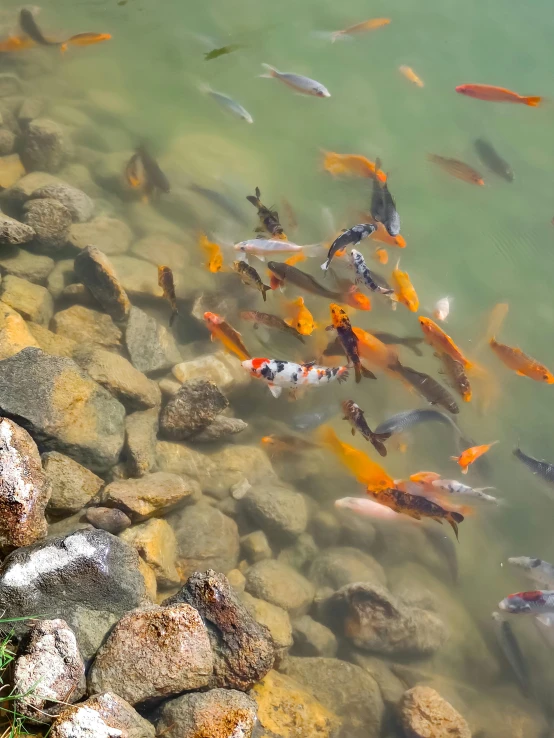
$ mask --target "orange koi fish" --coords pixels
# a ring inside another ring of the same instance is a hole
[[[413,83],[420,88],[424,87],[424,83],[417,75],[410,66],[401,65],[399,68],[400,73],[409,81]]]
[[[444,157],[434,154],[428,154],[428,160],[436,164],[453,177],[466,182],[482,186],[485,184],[481,175],[477,170],[461,161],[452,158]]]
[[[405,248],[407,244],[403,236],[399,235],[395,236],[390,236],[383,223],[377,222],[371,217],[367,222],[373,223],[377,229],[373,235],[373,239],[390,246],[395,246],[399,248]]]
[[[498,334],[509,311],[509,305],[506,303],[497,303],[491,311],[487,325],[487,327],[476,349],[476,352],[481,350],[484,346],[490,342],[490,339]]]
[[[468,467],[484,454],[488,452],[491,447],[500,441],[491,442],[493,443],[472,447],[467,449],[460,454],[460,456],[451,456],[450,458],[458,463],[463,474],[468,474]]]
[[[514,371],[519,375],[528,377],[536,381],[552,384],[554,383],[554,376],[545,366],[526,354],[518,348],[514,348],[498,342],[497,342],[494,337],[490,339],[489,345],[496,355],[506,366]]]
[[[394,348],[385,344],[372,334],[357,327],[353,327],[353,331],[358,341],[358,346],[361,358],[371,365],[383,370],[394,369],[399,363],[398,356]]]
[[[470,402],[472,398],[472,392],[470,383],[467,377],[462,363],[454,359],[447,353],[442,353],[439,356],[443,364],[444,372],[448,378],[451,386],[455,388],[465,402]]]
[[[333,32],[329,35],[330,39],[333,43],[338,40],[368,31],[378,29],[391,23],[390,19],[386,18],[375,18],[355,24],[342,30],[340,30]]]
[[[170,304],[172,312],[169,322],[169,326],[171,327],[175,319],[179,314],[177,306],[173,273],[169,266],[163,265],[158,265],[158,284],[163,292],[163,296]]]
[[[461,363],[465,369],[470,369],[474,365],[464,356],[459,348],[447,334],[432,320],[420,315],[419,322],[425,337],[426,342],[440,354],[444,353],[449,355],[453,359]]]
[[[335,152],[331,152],[323,151],[324,157],[323,166],[325,170],[334,176],[346,175],[367,178],[372,178],[376,176],[381,182],[386,182],[387,177],[383,171],[376,167],[374,162],[361,155],[349,154],[339,154]]]
[[[0,53],[9,53],[16,52],[32,48],[37,45],[34,40],[27,36],[10,36],[4,40],[0,41]]]
[[[199,234],[199,245],[205,253],[208,260],[204,266],[212,273],[217,273],[223,270],[223,255],[219,245],[210,241],[204,233]]]
[[[408,273],[400,270],[399,267],[400,261],[398,260],[397,264],[392,273],[392,278],[396,288],[395,293],[399,302],[403,303],[410,311],[415,312],[418,310],[419,304],[419,300],[416,292],[410,280]]]
[[[354,366],[355,372],[355,378],[357,383],[361,382],[362,375],[368,378],[376,379],[375,375],[362,365],[359,349],[359,342],[357,337],[353,330],[349,319],[345,311],[337,303],[331,303],[330,308],[332,324],[329,328],[334,328],[337,332],[338,336],[348,360]]]
[[[317,326],[311,313],[305,305],[303,297],[298,297],[297,299],[287,305],[287,309],[291,316],[290,318],[285,319],[285,323],[290,326],[295,328],[302,336],[310,336],[317,327]]]
[[[323,445],[333,452],[358,481],[375,492],[394,486],[394,481],[380,465],[374,462],[363,452],[341,441],[330,426],[323,426],[319,432],[319,437]]]
[[[534,107],[539,105],[542,98],[539,96],[523,96],[508,89],[491,85],[481,84],[462,84],[455,88],[458,93],[481,100],[495,102],[506,102],[510,103],[523,104]]]
[[[70,45],[83,47],[92,45],[106,41],[112,38],[111,34],[107,33],[94,33],[86,32],[84,33],[77,34],[71,37],[64,43],[60,47],[62,52],[65,52]]]
[[[204,312],[204,318],[207,327],[211,334],[211,341],[218,340],[225,346],[226,350],[236,355],[241,361],[245,361],[251,358],[251,357],[243,342],[241,334],[237,331],[220,316],[211,312]]]
[[[300,436],[292,435],[279,435],[273,434],[271,435],[262,437],[261,442],[267,453],[271,456],[284,453],[300,453],[305,451],[319,448],[319,445]]]
[[[295,266],[295,265],[304,261],[306,261],[307,258],[305,254],[301,252],[294,254],[286,259],[284,263],[291,266]]]
[[[344,299],[346,304],[353,308],[358,310],[367,311],[371,310],[371,303],[370,298],[366,295],[360,292],[356,291],[355,286],[354,289],[350,289],[344,293]]]
[[[378,248],[374,253],[373,257],[374,255],[375,260],[384,265],[388,263],[389,258],[388,253],[386,250],[382,248]]]

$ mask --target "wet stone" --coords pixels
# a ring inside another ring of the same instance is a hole
[[[286,610],[293,618],[306,613],[313,601],[315,593],[313,585],[294,569],[280,562],[273,560],[263,560],[250,567],[246,573],[246,591],[254,596],[265,600]]]
[[[111,217],[101,216],[87,223],[76,223],[70,227],[69,242],[75,249],[84,250],[90,245],[94,246],[104,254],[111,256],[125,253],[128,249],[132,239],[132,230],[122,221]]]
[[[281,608],[266,601],[256,598],[245,592],[241,593],[241,599],[257,622],[268,629],[270,633],[276,648],[276,662],[280,662],[293,643],[292,628],[290,618],[287,612]]]
[[[158,407],[147,410],[133,413],[127,416],[125,420],[126,439],[125,444],[125,457],[130,476],[139,477],[146,475],[154,469],[156,462],[155,450],[159,423],[158,419],[159,413]]]
[[[123,446],[125,410],[121,404],[80,369],[72,360],[48,355],[36,348],[27,348],[0,363],[0,408],[7,415],[19,418],[21,423],[32,433],[34,439],[46,450],[54,450],[65,453],[94,471],[101,471],[115,465]]]
[[[12,154],[14,150],[16,140],[16,136],[13,132],[9,130],[4,128],[0,128],[0,156],[6,156]]]
[[[17,116],[19,123],[22,128],[26,128],[31,121],[40,117],[46,106],[46,100],[39,97],[26,97],[19,110]]]
[[[354,548],[346,547],[337,547],[324,550],[316,557],[311,566],[309,577],[316,587],[330,587],[336,590],[345,585],[357,582],[368,582],[377,583],[382,585],[386,584],[386,576],[382,567],[373,557]]]
[[[104,484],[102,479],[83,466],[67,456],[53,450],[42,455],[43,470],[51,486],[51,494],[48,506],[48,511],[58,515],[78,512],[97,494]]]
[[[25,171],[18,154],[14,154],[3,157],[0,157],[0,188],[9,189],[19,180],[25,175]]]
[[[0,301],[0,361],[18,353],[26,347],[38,347],[38,344],[22,317],[14,310]]]
[[[54,307],[52,297],[46,288],[12,275],[8,275],[3,278],[0,288],[0,300],[15,310],[25,319],[41,325],[48,326],[53,314]]]
[[[244,691],[249,689],[267,674],[274,664],[275,648],[269,631],[255,620],[236,594],[223,574],[217,573],[211,568],[202,573],[194,572],[180,591],[164,603],[174,605],[181,602],[186,602],[197,610],[206,625],[214,656],[213,674],[209,683],[209,687],[222,687]]]
[[[122,534],[121,538],[135,548],[140,556],[153,569],[159,588],[168,588],[180,584],[180,578],[175,566],[177,555],[177,542],[172,528],[164,519],[151,519],[141,524],[134,526]]]
[[[202,378],[213,382],[219,387],[221,391],[226,392],[233,388],[247,385],[250,381],[250,375],[242,369],[241,365],[235,357],[224,352],[215,352],[217,353],[204,355],[175,365],[172,370],[173,374],[178,381],[182,383],[192,379]]]
[[[195,435],[209,426],[217,414],[228,407],[228,401],[214,383],[200,379],[186,382],[174,397],[167,404],[163,409],[160,416],[160,432],[167,438],[174,440],[185,440]]]
[[[197,498],[200,492],[198,486],[193,480],[189,480],[173,474],[162,472],[156,472],[137,479],[130,479],[112,482],[105,487],[102,494],[102,502],[107,506],[122,509],[135,522],[143,521],[155,515],[164,515],[182,505],[189,504]]]
[[[304,571],[317,555],[319,550],[312,536],[307,533],[301,533],[295,540],[293,544],[282,549],[279,553],[277,559],[281,562],[299,571]]]
[[[76,706],[66,708],[59,716],[53,725],[49,734],[50,738],[155,738],[155,729],[153,725],[139,715],[130,704],[117,695],[108,692],[103,694],[94,696]]]
[[[20,222],[0,212],[0,246],[14,246],[29,242],[35,237],[35,230],[30,226]]]
[[[272,558],[272,552],[267,538],[264,532],[259,530],[246,535],[241,538],[241,550],[251,564],[264,559],[268,559]]]
[[[68,147],[63,127],[59,124],[48,119],[39,118],[30,122],[25,132],[23,144],[22,159],[28,172],[37,171],[53,173],[59,171],[67,157]]]
[[[8,97],[19,94],[22,89],[22,85],[21,81],[17,75],[10,73],[0,73],[0,98]]]
[[[133,306],[130,310],[128,323],[126,328],[125,341],[132,363],[138,370],[148,374],[168,369],[181,360],[181,356],[174,338],[167,328],[138,308]]]
[[[124,531],[132,525],[131,519],[125,513],[120,510],[115,508],[97,507],[91,507],[86,510],[85,515],[87,521],[96,528],[104,530],[114,535],[117,535]]]
[[[27,327],[29,331],[38,345],[45,353],[72,359],[73,353],[77,346],[76,342],[72,340],[56,334],[45,327],[32,322],[28,322]]]
[[[40,285],[44,285],[55,264],[54,260],[45,255],[33,254],[23,249],[16,247],[11,248],[0,251],[0,270],[3,274],[12,275]]]
[[[58,714],[65,708],[62,703],[79,701],[84,695],[86,688],[84,663],[79,651],[75,635],[66,622],[61,619],[39,621],[31,626],[30,630],[19,649],[14,671],[13,684],[15,693],[25,695],[18,703],[18,711],[24,715],[48,722],[48,716]]]
[[[62,204],[54,199],[28,200],[24,206],[24,214],[23,219],[26,224],[34,230],[35,234],[33,245],[49,255],[54,255],[66,246],[69,234],[69,230],[72,220],[70,211]]]
[[[242,506],[249,518],[269,535],[285,541],[293,539],[299,535],[306,529],[308,518],[306,503],[303,497],[292,489],[282,486],[271,479],[267,479],[252,487],[241,500]]]
[[[212,422],[203,430],[191,439],[194,443],[213,443],[218,441],[227,440],[232,436],[243,432],[248,428],[248,424],[239,418],[229,417],[222,414],[216,416]]]
[[[407,738],[471,738],[471,732],[465,719],[445,700],[431,687],[419,686],[405,692],[400,705],[400,717],[403,729]]]
[[[2,197],[14,205],[20,205],[30,198],[34,191],[44,186],[55,184],[65,184],[62,180],[44,171],[36,171],[25,175],[18,179],[6,192],[2,193]]]
[[[109,533],[99,530],[81,530],[60,538],[52,538],[15,550],[0,566],[0,607],[14,617],[34,617],[39,613],[46,618],[55,618],[63,616],[75,633],[81,653],[85,659],[90,659],[113,624],[125,613],[141,605],[146,596],[143,578],[139,570],[139,558],[135,550]],[[25,632],[31,624],[21,621],[14,626],[17,633]]]
[[[214,661],[206,628],[198,612],[188,604],[175,604],[170,606],[154,607],[129,613],[119,621],[98,653],[88,676],[88,692],[112,691],[133,705],[155,701],[189,690],[199,689],[208,685],[212,676]]]
[[[76,258],[74,263],[75,275],[90,291],[106,311],[110,315],[116,320],[122,320],[128,317],[131,309],[130,301],[118,278],[113,266],[105,253],[95,246],[87,246]]]
[[[130,296],[141,297],[162,297],[162,291],[158,284],[157,267],[151,263],[126,255],[121,256],[113,256],[112,262],[123,287]]]
[[[308,615],[304,615],[294,620],[292,624],[292,628],[294,643],[294,654],[308,657],[312,656],[331,657],[335,657],[338,647],[337,640],[333,632],[328,628],[322,624],[316,621]]]
[[[131,254],[154,264],[169,264],[174,271],[180,272],[189,264],[189,252],[186,245],[175,242],[163,235],[151,235],[136,241],[131,248]]]
[[[27,546],[46,536],[47,525],[44,513],[50,493],[48,481],[42,470],[39,452],[32,438],[25,430],[9,419],[3,417],[0,421],[0,545],[11,547]]]
[[[110,316],[95,310],[79,305],[74,305],[69,308],[58,312],[54,315],[52,326],[56,333],[79,343],[94,344],[101,347],[112,348],[119,346],[122,334]]]
[[[257,705],[254,700],[240,691],[224,689],[213,689],[206,693],[184,695],[165,703],[160,712],[160,719],[157,725],[158,731],[168,738],[199,738],[199,736],[209,736],[213,738],[251,738],[256,722]]]
[[[57,201],[63,205],[70,213],[73,222],[78,223],[84,223],[90,220],[94,211],[94,202],[86,193],[68,184],[62,184],[54,185],[50,184],[37,189],[32,194],[32,198],[51,199]]]

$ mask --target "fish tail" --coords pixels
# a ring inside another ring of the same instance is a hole
[[[261,207],[261,203],[259,199],[255,196],[247,196],[246,199],[252,204],[256,207],[259,208]]]
[[[328,259],[321,265],[321,269],[325,272],[329,269],[330,261],[330,259]]]
[[[266,294],[267,292],[272,290],[272,288],[270,286],[263,284],[262,283],[261,288],[262,295],[264,302],[267,301],[267,297]]]
[[[541,102],[542,98],[539,96],[530,96],[523,98],[525,103],[529,106],[534,106],[532,107],[538,106]]]
[[[278,70],[270,65],[265,63],[262,63],[262,67],[267,70],[267,73],[259,75],[259,77],[264,78],[273,78],[278,76]]]
[[[373,446],[382,457],[386,457],[387,453],[387,450],[384,443],[391,435],[391,433],[386,433],[380,434],[372,433],[369,439]]]
[[[423,339],[417,338],[407,338],[402,342],[406,347],[413,351],[416,356],[423,356],[423,352],[419,348],[419,344],[423,343]]]
[[[360,383],[362,378],[362,371],[361,364],[358,363],[354,365],[355,375],[355,381],[356,383]]]
[[[372,379],[377,379],[376,375],[368,369],[362,365],[360,365],[361,372],[364,377]]]
[[[458,523],[463,522],[464,518],[462,514],[455,512],[449,512],[446,518],[447,521],[453,529],[456,536],[457,541],[459,541]]]

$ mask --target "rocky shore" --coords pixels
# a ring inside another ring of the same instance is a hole
[[[2,676],[29,731],[54,738],[384,738],[542,738],[547,725],[539,709],[519,694],[481,625],[453,591],[452,550],[421,526],[378,526],[332,507],[333,498],[344,495],[345,481],[318,449],[301,459],[270,459],[259,445],[259,436],[279,427],[251,386],[238,361],[209,342],[199,319],[207,308],[231,314],[256,299],[225,276],[206,273],[192,233],[208,212],[206,201],[192,201],[184,175],[170,163],[187,145],[226,153],[207,136],[176,144],[166,159],[173,192],[160,202],[141,204],[122,177],[134,144],[124,130],[110,138],[116,122],[100,92],[50,103],[31,94],[43,74],[16,61],[0,78],[0,612],[13,621],[1,624],[17,651],[13,672]],[[157,263],[170,264],[175,274],[181,319],[172,332],[156,274]]]

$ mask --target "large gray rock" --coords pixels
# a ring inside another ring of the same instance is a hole
[[[316,658],[288,657],[279,669],[303,685],[324,705],[338,714],[343,720],[341,735],[350,738],[379,738],[384,711],[384,705],[377,682],[359,666],[334,658]]]
[[[58,715],[64,708],[64,703],[79,701],[86,692],[85,666],[79,651],[75,635],[66,622],[61,619],[39,621],[32,625],[30,630],[19,649],[14,671],[13,684],[15,693],[24,696],[17,702],[18,712],[43,722],[50,715]]]
[[[155,738],[155,729],[153,725],[138,714],[131,705],[117,695],[108,692],[100,695],[95,695],[78,705],[66,708],[55,721],[49,734],[50,738]]]
[[[41,286],[15,276],[7,275],[2,281],[0,288],[0,300],[15,310],[25,319],[41,325],[48,326],[53,314],[54,307],[52,298],[48,290]]]
[[[24,206],[24,223],[33,229],[35,233],[34,244],[42,251],[53,256],[67,244],[72,217],[70,212],[65,206],[55,199],[38,199],[28,201]]]
[[[169,369],[175,364],[181,361],[181,356],[174,338],[170,332],[153,318],[135,306],[130,309],[125,338],[126,345],[132,362],[135,367],[146,374]]]
[[[15,551],[7,557],[0,568],[0,608],[15,618],[41,616],[49,618],[64,617],[74,631],[83,657],[88,660],[93,656],[111,626],[125,613],[141,605],[146,599],[144,580],[139,570],[139,557],[134,549],[103,530],[81,530],[64,537],[49,539]],[[29,626],[24,621],[14,624],[17,632],[25,631]]]
[[[169,701],[162,706],[157,727],[159,732],[168,738],[199,738],[199,736],[210,736],[214,738],[251,738],[257,719],[257,704],[252,698],[236,690],[222,689],[213,689],[208,692],[185,695]]]
[[[304,577],[291,567],[278,561],[268,559],[259,562],[250,567],[246,573],[246,591],[254,596],[267,601],[284,609],[293,617],[305,614],[308,610],[314,598],[315,592],[313,585]]]
[[[32,193],[41,187],[54,184],[56,185],[65,184],[62,180],[44,171],[36,171],[25,175],[20,178],[2,194],[3,198],[12,205],[21,206],[25,201],[31,197]]]
[[[372,556],[361,552],[357,549],[348,547],[336,547],[321,551],[312,563],[309,574],[309,578],[317,588],[329,587],[336,590],[348,584],[359,582],[377,583],[382,585],[386,584],[386,576],[382,567]]]
[[[219,414],[214,419],[207,427],[191,439],[195,443],[212,443],[225,440],[229,440],[230,437],[242,432],[248,428],[248,424],[241,419],[227,416],[223,414]]]
[[[47,526],[45,510],[50,494],[50,489],[47,479],[42,470],[39,452],[31,436],[23,429],[7,418],[0,418],[0,546],[26,546],[46,536]]]
[[[53,329],[55,333],[78,343],[91,344],[108,348],[117,348],[120,344],[122,334],[109,315],[100,312],[81,305],[72,305],[72,306],[55,314],[52,324]]]
[[[75,259],[74,264],[75,275],[90,291],[110,316],[115,320],[123,320],[127,318],[131,309],[131,303],[116,274],[112,264],[103,252],[95,246],[88,245]]]
[[[302,495],[292,489],[283,486],[269,478],[268,480],[252,486],[241,500],[241,505],[253,522],[258,525],[269,535],[286,542],[299,536],[306,528],[308,521],[308,513],[306,503]]]
[[[44,472],[51,486],[51,493],[48,505],[48,511],[58,515],[65,515],[80,511],[100,490],[104,484],[103,480],[86,468],[69,457],[56,451],[44,453],[42,459]]]
[[[314,656],[333,657],[336,655],[338,646],[336,637],[332,631],[322,624],[316,621],[308,615],[304,615],[294,620],[292,624],[292,631],[294,642],[294,651],[295,655],[314,657]]]
[[[126,439],[125,444],[125,457],[130,476],[135,477],[140,477],[149,473],[154,469],[156,462],[155,452],[159,422],[158,421],[159,412],[157,408],[133,413],[127,416],[125,420]]]
[[[0,412],[8,416],[17,417],[19,421],[45,450],[58,450],[95,471],[102,471],[114,465],[118,460],[124,441],[124,407],[104,389],[87,376],[72,360],[48,355],[35,348],[27,348],[0,363]]]
[[[187,381],[164,407],[160,415],[160,430],[163,435],[172,440],[187,440],[208,427],[219,413],[228,407],[229,403],[214,383],[200,379]]]
[[[58,123],[44,118],[39,118],[30,122],[25,132],[21,157],[27,171],[30,172],[37,171],[53,173],[59,171],[67,157],[68,147],[64,130]]]
[[[10,246],[19,245],[31,241],[35,235],[33,228],[6,215],[0,213],[0,246]]]
[[[183,505],[192,503],[199,497],[200,491],[196,482],[173,474],[162,472],[156,472],[137,479],[130,479],[115,481],[107,485],[102,494],[102,501],[105,506],[121,508],[135,522],[140,522],[154,516],[164,515]]]
[[[89,220],[92,216],[94,209],[94,202],[86,193],[68,184],[62,184],[54,185],[50,184],[37,189],[32,194],[32,198],[45,198],[55,200],[63,205],[70,212],[73,222],[83,223]]]
[[[170,515],[169,521],[173,528],[177,539],[179,552],[178,567],[184,578],[196,571],[203,571],[209,568],[226,573],[237,566],[239,554],[239,537],[236,522],[218,510],[204,503],[191,506]]]
[[[70,229],[69,242],[75,249],[82,250],[91,245],[99,249],[103,253],[111,256],[124,253],[128,248],[132,239],[132,230],[122,221],[105,216],[101,216],[87,223],[74,224]]]
[[[1,251],[0,254],[0,269],[3,274],[12,275],[37,284],[43,285],[54,268],[55,262],[49,257],[44,255],[34,254],[15,246]]]
[[[275,655],[275,647],[269,631],[255,620],[229,584],[225,576],[210,569],[202,573],[195,572],[180,591],[164,602],[165,606],[185,602],[197,610],[206,625],[214,656],[213,676],[210,680],[210,687],[222,687],[246,691],[263,678],[273,666]]]
[[[177,604],[163,607],[150,606],[146,609],[128,613],[116,625],[105,644],[99,650],[88,676],[88,692],[113,691],[134,706],[159,700],[187,690],[199,689],[208,685],[212,677],[214,662],[207,630],[197,610],[186,604]]]

